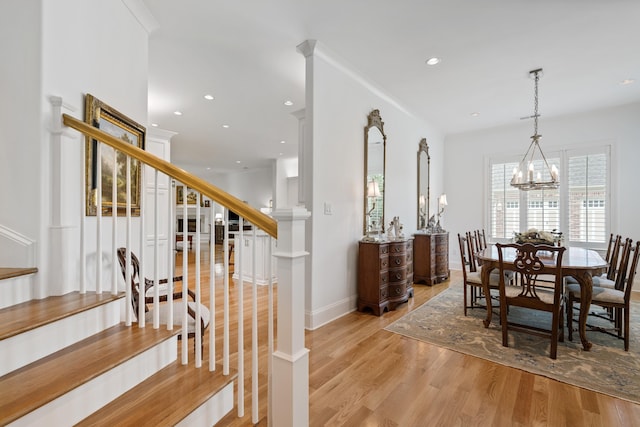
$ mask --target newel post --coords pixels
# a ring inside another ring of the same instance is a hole
[[[272,368],[273,390],[271,414],[274,426],[283,427],[300,427],[309,425],[309,352],[305,345],[304,313],[305,307],[305,259],[308,254],[305,250],[305,221],[311,214],[301,206],[275,211],[273,216],[278,222],[278,233],[277,248],[274,254],[277,261],[278,288],[277,293],[277,339],[276,348],[272,356]]]

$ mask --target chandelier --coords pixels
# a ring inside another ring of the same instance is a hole
[[[510,185],[524,191],[544,189],[557,189],[559,186],[559,171],[555,164],[550,166],[540,147],[539,142],[541,135],[538,134],[538,84],[542,68],[530,71],[530,75],[535,81],[534,114],[534,134],[530,145],[518,167],[514,168]],[[541,158],[543,165],[543,170],[536,173],[533,162]]]

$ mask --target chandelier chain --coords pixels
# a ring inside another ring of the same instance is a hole
[[[538,87],[539,75],[539,71],[535,71],[535,75],[534,104],[534,135],[538,135],[538,116],[539,118],[538,109]]]

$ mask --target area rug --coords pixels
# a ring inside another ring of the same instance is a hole
[[[469,310],[466,318],[463,313],[463,303],[462,282],[456,281],[446,290],[385,328],[388,331],[511,367],[517,368],[573,385],[634,402],[640,404],[640,303],[632,302],[631,337],[630,349],[625,353],[622,340],[594,331],[588,333],[588,338],[594,344],[589,352],[583,351],[577,331],[573,337],[573,342],[568,341],[565,326],[565,342],[558,344],[557,360],[549,359],[549,339],[518,332],[509,331],[509,348],[503,347],[498,315],[494,314],[491,326],[485,329],[482,322],[487,312],[480,308]],[[512,306],[510,316],[524,315],[517,312],[518,308]],[[536,320],[543,322],[548,319],[540,317]],[[593,323],[591,315],[588,323]]]

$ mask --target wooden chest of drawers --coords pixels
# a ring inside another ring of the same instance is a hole
[[[359,242],[358,273],[358,310],[363,311],[368,308],[375,314],[379,316],[386,310],[394,310],[398,305],[407,301],[409,297],[413,297],[413,239],[385,242]]]
[[[415,283],[422,282],[431,285],[441,282],[449,278],[449,265],[448,260],[449,246],[448,242],[449,238],[448,232],[431,234],[421,233],[414,234],[414,267]]]

